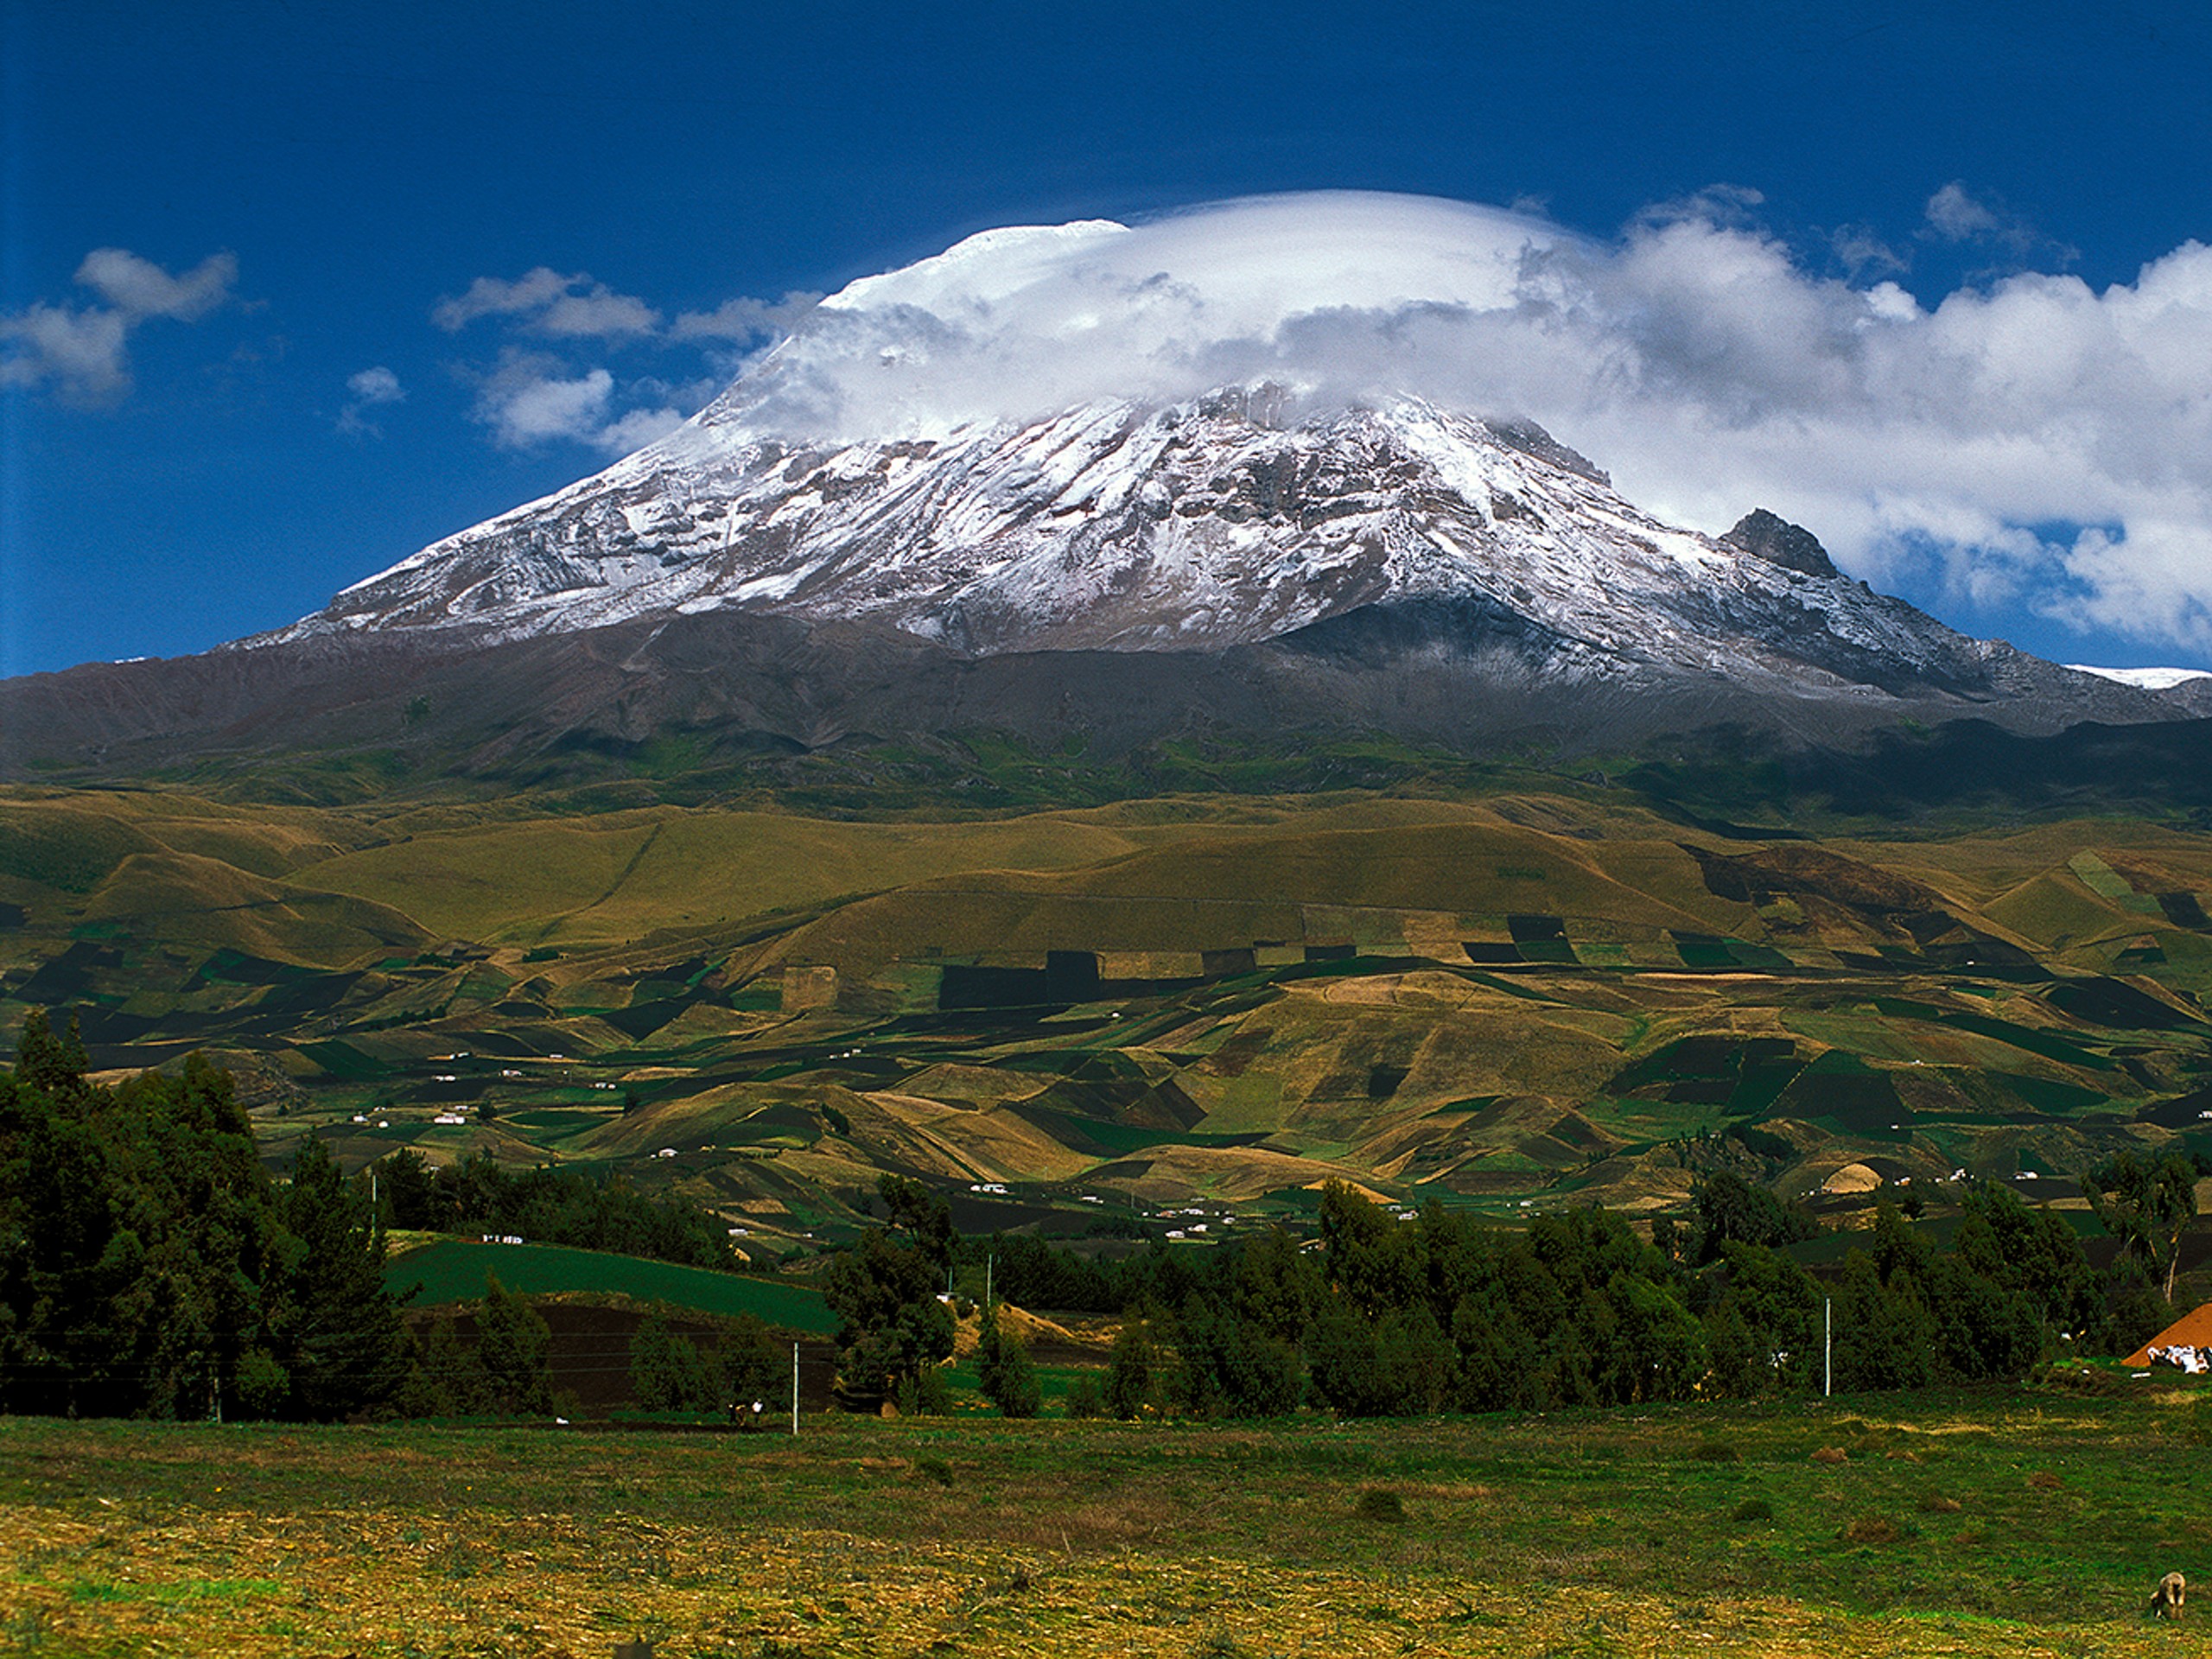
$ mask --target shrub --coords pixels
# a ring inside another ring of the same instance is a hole
[[[918,1459],[915,1465],[917,1473],[941,1485],[949,1487],[954,1484],[954,1472],[949,1462],[943,1459],[932,1456]]]
[[[949,1415],[951,1407],[950,1383],[942,1370],[931,1364],[917,1374],[900,1380],[893,1389],[893,1402],[900,1415]]]
[[[1738,1451],[1732,1443],[1709,1440],[1699,1443],[1692,1450],[1691,1456],[1694,1460],[1714,1463],[1734,1462],[1739,1459]]]
[[[1065,1398],[1065,1412],[1068,1418],[1079,1420],[1097,1418],[1104,1414],[1104,1400],[1098,1378],[1093,1372],[1084,1371],[1071,1381]]]
[[[1950,1514],[1959,1512],[1962,1506],[1957,1500],[1936,1493],[1928,1493],[1921,1498],[1918,1506],[1921,1512],[1929,1514]]]
[[[1160,1401],[1155,1350],[1147,1320],[1134,1313],[1126,1316],[1113,1344],[1104,1395],[1105,1407],[1116,1417],[1125,1421],[1136,1418],[1148,1408],[1157,1410]]]
[[[1774,1513],[1770,1503],[1765,1498],[1754,1497],[1745,1499],[1738,1504],[1732,1512],[1732,1519],[1739,1522],[1769,1522],[1774,1518]]]
[[[1854,1518],[1847,1524],[1840,1535],[1844,1541],[1859,1544],[1886,1544],[1897,1541],[1904,1535],[1896,1522],[1885,1516],[1869,1515]]]
[[[1402,1522],[1407,1516],[1401,1497],[1395,1492],[1381,1489],[1368,1489],[1362,1493],[1357,1506],[1357,1513],[1363,1520],[1393,1523]]]
[[[1026,1419],[1037,1415],[1041,1399],[1041,1388],[1020,1335],[1001,1326],[995,1309],[985,1310],[978,1357],[980,1389],[1008,1419]]]

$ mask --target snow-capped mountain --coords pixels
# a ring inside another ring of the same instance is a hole
[[[263,648],[394,630],[479,645],[714,613],[879,626],[970,658],[1039,652],[1217,652],[1280,639],[1359,613],[1421,610],[1430,653],[1510,656],[1521,670],[1627,685],[1687,678],[1813,698],[1923,696],[1995,702],[2040,696],[2127,719],[2155,707],[2139,695],[1962,635],[1841,576],[1811,536],[1760,512],[1718,538],[1664,524],[1615,493],[1604,473],[1529,423],[1405,393],[1332,385],[1324,359],[1281,350],[1264,373],[1174,397],[1193,369],[1154,374],[1178,339],[1153,313],[1203,310],[1217,335],[1227,311],[1250,336],[1281,341],[1328,308],[1395,296],[1409,282],[1456,303],[1504,291],[1501,270],[1416,250],[1382,270],[1275,236],[1196,300],[1110,265],[1131,243],[1120,226],[1092,222],[987,232],[917,265],[855,283],[679,430],[588,480],[443,540],[340,594],[325,611],[240,645]],[[1141,386],[1101,396],[1092,336],[1133,315],[1154,331],[1106,354]],[[1085,257],[1077,309],[1033,297]]]
[[[1530,425],[1455,413],[1410,398],[1294,419],[1287,394],[1266,385],[1152,409],[1121,399],[1025,423],[978,423],[930,436],[808,446],[754,434],[718,405],[683,431],[559,493],[451,537],[339,595],[330,607],[257,645],[360,630],[427,629],[492,642],[728,608],[807,620],[880,623],[969,656],[1069,650],[1214,652],[1261,642],[1373,607],[1451,606],[1461,621],[1440,644],[1479,650],[1505,639],[1583,677],[1676,671],[1818,695],[1904,690],[1999,698],[2066,674],[1998,645],[1972,640],[1840,575],[1811,536],[1759,512],[1719,539],[1667,526],[1618,497],[1599,469]]]
[[[1718,537],[1672,525],[1622,497],[1599,467],[1512,410],[1511,383],[1449,385],[1418,361],[1424,307],[1466,319],[1516,302],[1516,270],[1548,251],[1500,214],[1471,243],[1459,207],[1390,206],[1387,251],[1300,228],[1295,202],[1262,204],[1249,237],[1206,227],[1203,256],[1170,280],[1153,263],[1179,257],[1173,223],[1137,234],[1105,222],[987,232],[927,261],[849,285],[690,421],[601,474],[423,549],[289,627],[177,662],[95,666],[15,683],[0,698],[0,767],[160,764],[238,751],[434,742],[455,766],[498,769],[528,753],[623,753],[673,729],[745,752],[809,752],[847,741],[988,731],[1128,752],[1180,734],[1379,731],[1465,752],[1614,752],[1666,735],[1723,729],[1825,747],[1969,715],[2030,734],[2196,714],[2202,680],[2163,690],[2073,671],[1955,631],[1840,574],[1813,534],[1758,510]]]

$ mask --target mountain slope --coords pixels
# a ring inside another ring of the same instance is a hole
[[[1619,499],[1598,469],[1528,424],[1486,421],[1408,399],[1290,422],[1281,391],[1263,385],[1151,411],[1128,402],[1085,407],[1028,425],[981,423],[945,435],[801,448],[717,417],[717,410],[595,478],[442,542],[341,594],[325,612],[240,645],[257,650],[354,633],[427,629],[490,643],[721,610],[890,627],[966,658],[1071,651],[1219,652],[1286,637],[1378,607],[1421,619],[1426,654],[1502,656],[1559,680],[1649,684],[1684,676],[1782,695],[2055,700],[2072,716],[2145,717],[2154,707],[2132,689],[2078,675],[1954,632],[1839,575],[1811,536],[1758,513],[1719,540],[1667,527]]]

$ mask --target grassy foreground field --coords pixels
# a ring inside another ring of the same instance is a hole
[[[16,1421],[0,1423],[0,1653],[607,1656],[617,1640],[643,1636],[664,1656],[1235,1655],[2177,1655],[2203,1651],[2201,1632],[2139,1617],[2157,1576],[2176,1567],[2198,1578],[2212,1527],[2186,1473],[2202,1462],[2196,1400],[2147,1384],[2122,1398],[2024,1393],[1432,1422],[1232,1427],[808,1418],[801,1438],[412,1427],[305,1430]]]

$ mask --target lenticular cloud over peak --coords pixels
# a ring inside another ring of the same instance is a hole
[[[1313,399],[1345,400],[1417,390],[1423,321],[1508,316],[1522,305],[1529,261],[1569,238],[1560,230],[1520,214],[1427,198],[1330,192],[1252,199],[1179,213],[1135,227],[1103,220],[988,230],[904,270],[861,279],[830,298],[720,412],[753,426],[852,439],[906,435],[980,420],[1026,419],[1093,401],[1173,402],[1225,385],[1267,378]],[[1435,365],[1451,370],[1446,400],[1465,401],[1465,352]]]
[[[1892,281],[1861,286],[1810,270],[1782,240],[1700,201],[1645,214],[1609,242],[1580,236],[1525,213],[1433,199],[1354,192],[1237,200],[1128,226],[1101,220],[988,231],[905,269],[860,280],[822,303],[790,339],[669,443],[692,444],[721,429],[806,441],[926,436],[977,422],[1022,422],[1101,400],[1163,404],[1263,380],[1287,390],[1294,416],[1402,397],[1478,414],[1532,418],[1609,468],[1625,496],[1665,516],[1717,530],[1757,503],[1814,527],[1847,568],[1880,581],[1919,580],[1960,605],[2027,605],[2068,625],[2212,654],[2212,248],[2191,241],[2101,293],[2072,276],[2027,272],[1925,302]]]

